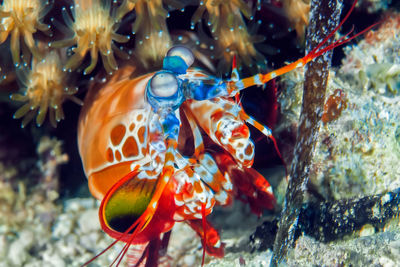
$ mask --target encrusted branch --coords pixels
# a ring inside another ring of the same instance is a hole
[[[293,247],[295,239],[295,232],[300,212],[303,202],[306,186],[309,176],[309,171],[315,146],[317,140],[320,123],[322,115],[326,89],[332,52],[329,51],[308,64],[305,70],[305,78],[302,108],[294,153],[294,158],[292,164],[288,187],[285,198],[285,202],[279,224],[278,232],[275,240],[272,259],[271,266],[276,266],[280,263],[284,262],[289,248]],[[310,21],[307,36],[307,51],[311,51],[315,47],[338,25],[340,12],[342,4],[342,0],[314,0],[311,2]]]
[[[372,226],[375,230],[380,231],[384,230],[393,218],[398,218],[400,214],[400,188],[393,191],[381,194],[351,199],[333,201],[317,202],[311,202],[303,205],[298,218],[298,225],[295,235],[295,241],[303,233],[314,238],[319,241],[324,242],[329,242],[340,239],[362,229],[366,225]],[[256,251],[263,251],[271,248],[271,239],[276,235],[277,229],[277,220],[265,221],[262,225],[258,227],[254,234],[250,237],[251,243]]]

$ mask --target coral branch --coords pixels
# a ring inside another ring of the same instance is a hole
[[[301,209],[298,221],[298,228],[295,234],[296,239],[303,233],[312,237],[321,242],[330,242],[341,239],[345,236],[361,230],[366,225],[371,225],[376,229],[383,230],[393,218],[397,218],[400,214],[399,206],[400,202],[400,188],[384,194],[380,194],[351,199],[321,202],[317,203],[313,202],[305,204]],[[251,235],[250,239],[256,250],[261,251],[271,248],[271,235],[275,236],[277,228],[277,220],[266,221]]]
[[[292,165],[287,192],[285,198],[285,204],[279,224],[280,226],[274,244],[274,254],[271,263],[273,267],[285,260],[288,250],[294,243],[295,231],[297,227],[298,218],[303,201],[306,186],[308,179],[310,166],[315,145],[317,138],[322,115],[331,57],[332,52],[328,52],[309,64],[306,68],[302,109],[300,117],[300,121],[294,153],[294,159]],[[311,17],[307,35],[307,50],[311,51],[338,25],[341,4],[335,1],[329,0],[312,1],[311,6]]]

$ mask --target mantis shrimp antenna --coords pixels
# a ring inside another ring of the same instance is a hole
[[[329,40],[340,28],[345,22],[348,18],[352,12],[357,2],[355,0],[350,9],[344,18],[334,30],[316,47],[305,56],[301,58],[290,64],[266,74],[257,74],[253,76],[236,81],[232,80],[230,84],[230,91],[228,87],[228,92],[231,93],[234,91],[240,90],[256,85],[262,85],[275,78],[291,71],[294,69],[305,66],[309,62],[328,51],[333,49],[346,43],[363,34],[381,22],[378,22],[370,26],[358,33],[353,36],[347,37],[351,34],[352,30],[336,41],[321,49]]]
[[[242,119],[251,125],[258,130],[264,135],[272,140],[275,149],[284,166],[285,166],[285,171],[287,177],[287,171],[286,164],[282,156],[278,147],[276,139],[274,137],[270,128],[262,124],[256,120],[251,116],[247,114],[244,110],[242,103],[241,104],[239,93],[236,93],[235,98],[236,103],[241,107],[240,115],[241,119]],[[237,68],[236,57],[235,55],[233,58],[232,67],[232,71],[231,80],[235,81],[239,81],[239,76]]]
[[[260,131],[262,133],[273,141],[274,147],[285,166],[286,173],[287,175],[286,165],[278,148],[277,143],[270,129],[257,121],[245,112],[239,98],[239,91],[256,85],[262,85],[275,78],[291,71],[297,68],[305,66],[309,62],[328,51],[342,45],[363,34],[381,22],[377,22],[351,37],[347,37],[352,33],[353,29],[336,41],[322,48],[329,40],[340,28],[348,18],[352,12],[357,2],[356,0],[354,2],[344,18],[334,30],[316,47],[305,56],[283,67],[265,74],[257,74],[248,78],[240,79],[239,78],[236,61],[236,57],[233,58],[232,65],[232,76],[230,81],[228,81],[227,88],[229,95],[234,95],[236,100],[237,104],[241,106],[240,116],[244,120]]]

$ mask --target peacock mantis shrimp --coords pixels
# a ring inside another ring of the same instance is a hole
[[[175,222],[184,221],[201,237],[203,246],[203,264],[205,253],[221,258],[224,254],[224,247],[217,230],[208,222],[207,217],[216,205],[229,205],[235,196],[245,196],[253,212],[260,215],[264,209],[273,209],[275,202],[271,187],[265,178],[252,168],[254,157],[254,147],[247,123],[259,130],[276,144],[270,129],[258,122],[245,112],[238,97],[240,91],[253,86],[261,86],[269,81],[294,69],[305,65],[312,60],[330,50],[345,43],[369,30],[374,25],[351,37],[346,35],[331,44],[325,45],[345,21],[356,3],[336,29],[331,33],[313,50],[295,62],[266,74],[259,73],[250,77],[241,79],[238,74],[235,57],[233,61],[231,78],[227,80],[220,79],[192,66],[196,59],[189,48],[182,46],[172,47],[164,57],[162,70],[137,77],[129,77],[135,67],[127,66],[117,71],[97,94],[88,94],[86,101],[91,104],[83,108],[79,121],[78,140],[80,153],[91,193],[102,202],[99,211],[100,222],[104,231],[117,240],[86,264],[91,262],[119,241],[127,243],[113,263],[120,263],[131,245],[138,245],[141,255],[131,260],[135,265],[144,262],[157,264],[162,241],[161,236],[167,237]]]

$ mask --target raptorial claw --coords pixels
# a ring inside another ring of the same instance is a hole
[[[206,239],[205,237],[206,242],[204,242],[204,235],[203,224],[202,220],[191,220],[187,222],[191,228],[202,238],[203,245],[207,253],[215,257],[219,257],[220,258],[224,256],[224,250],[225,244],[221,241],[220,236],[217,230],[207,221],[206,222]]]

